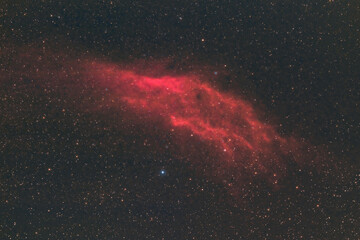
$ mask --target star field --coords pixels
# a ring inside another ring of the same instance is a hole
[[[330,1],[324,0],[287,2],[275,1],[92,1],[4,1],[0,5],[0,239],[360,239],[360,166],[359,162],[360,132],[360,50],[360,5],[358,1]]]

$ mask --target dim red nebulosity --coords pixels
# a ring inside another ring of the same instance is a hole
[[[305,156],[308,149],[302,141],[298,141],[294,138],[281,136],[272,125],[261,120],[251,104],[238,96],[218,90],[205,81],[201,81],[200,77],[194,74],[184,75],[174,75],[162,73],[148,74],[138,72],[134,69],[124,68],[112,64],[91,62],[88,66],[88,75],[104,87],[110,89],[115,97],[119,98],[120,102],[137,114],[147,114],[156,118],[161,118],[164,128],[181,136],[182,140],[177,143],[184,152],[189,155],[190,160],[200,162],[200,166],[210,166],[211,175],[230,186],[239,184],[256,175],[264,177],[273,184],[277,184],[277,180],[286,170],[286,165],[290,160],[300,165],[304,163]],[[203,154],[199,153],[203,149],[207,149]],[[202,145],[194,146],[200,141]]]
[[[146,63],[145,67],[140,64],[115,64],[104,61],[98,61],[79,59],[75,61],[65,58],[61,60],[50,55],[39,56],[30,53],[25,56],[21,56],[22,61],[17,64],[16,73],[19,79],[36,79],[35,84],[43,84],[45,88],[57,86],[57,91],[67,97],[69,102],[75,102],[80,111],[97,111],[92,109],[101,109],[105,106],[103,100],[111,105],[110,111],[121,112],[119,121],[127,121],[138,125],[139,129],[144,128],[157,139],[172,136],[167,148],[158,147],[159,154],[169,151],[165,154],[174,158],[185,159],[198,170],[214,180],[226,185],[232,193],[252,182],[254,178],[263,179],[276,188],[281,177],[287,174],[290,164],[299,166],[312,165],[319,157],[313,147],[294,137],[281,135],[274,126],[261,118],[253,105],[238,95],[221,90],[211,85],[207,78],[200,74],[194,73],[178,73],[166,69],[158,63]],[[87,101],[85,95],[94,100]],[[102,101],[97,101],[100,94]]]

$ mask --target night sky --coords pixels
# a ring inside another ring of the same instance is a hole
[[[122,0],[82,1],[41,1],[1,0],[0,8],[0,239],[264,239],[360,239],[360,1],[329,0],[267,1],[263,0],[151,1]]]

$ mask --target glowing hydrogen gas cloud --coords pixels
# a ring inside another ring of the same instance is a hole
[[[280,178],[288,172],[290,166],[314,166],[314,162],[319,159],[317,150],[313,147],[294,137],[280,135],[274,126],[262,120],[254,106],[243,98],[233,93],[224,92],[212,86],[206,77],[195,74],[183,73],[179,74],[174,71],[166,70],[160,63],[146,61],[145,65],[153,68],[145,67],[138,63],[124,64],[115,64],[90,58],[73,60],[57,54],[46,54],[39,56],[35,53],[30,52],[17,58],[16,71],[12,71],[11,79],[33,80],[36,91],[52,89],[63,97],[65,102],[81,112],[99,111],[95,114],[114,114],[119,117],[119,126],[124,132],[136,135],[141,139],[143,131],[154,136],[154,141],[160,141],[167,137],[167,148],[162,148],[153,144],[151,150],[159,154],[165,154],[173,159],[185,159],[193,167],[210,178],[229,186],[232,192],[253,181],[254,177],[267,180],[271,185],[276,187]],[[0,81],[5,81],[7,76],[5,71],[0,77]],[[132,128],[127,126],[137,126],[138,129]]]
[[[148,114],[162,119],[165,127],[170,131],[183,132],[182,136],[186,138],[181,144],[185,151],[192,152],[197,161],[211,161],[213,175],[220,177],[231,176],[233,182],[239,181],[247,175],[264,175],[276,184],[279,176],[286,166],[286,162],[290,159],[301,164],[303,152],[299,150],[304,146],[292,137],[284,137],[279,135],[274,127],[260,120],[251,104],[236,96],[216,90],[210,84],[199,80],[198,76],[192,75],[173,76],[169,75],[147,75],[138,73],[133,70],[124,69],[110,64],[93,62],[89,67],[90,76],[105,87],[112,90],[113,94],[137,114]],[[204,146],[209,146],[208,156],[203,155],[199,157],[192,146],[193,142],[190,137],[195,137],[201,141]]]

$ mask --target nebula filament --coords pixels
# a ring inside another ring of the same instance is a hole
[[[281,136],[272,125],[261,120],[251,104],[238,96],[218,90],[205,81],[201,81],[199,77],[191,74],[178,76],[153,74],[145,75],[132,70],[124,69],[110,64],[92,63],[89,70],[93,79],[107,88],[112,89],[113,94],[137,114],[145,114],[162,119],[164,126],[169,131],[181,132],[183,137],[182,148],[199,161],[208,161],[207,164],[212,166],[212,175],[216,175],[226,182],[240,182],[252,175],[263,175],[275,185],[279,176],[283,174],[287,161],[290,159],[301,164],[303,153],[299,150],[303,145],[294,138]],[[205,154],[199,155],[192,146],[195,138],[202,142],[202,146],[207,146],[209,151]]]

